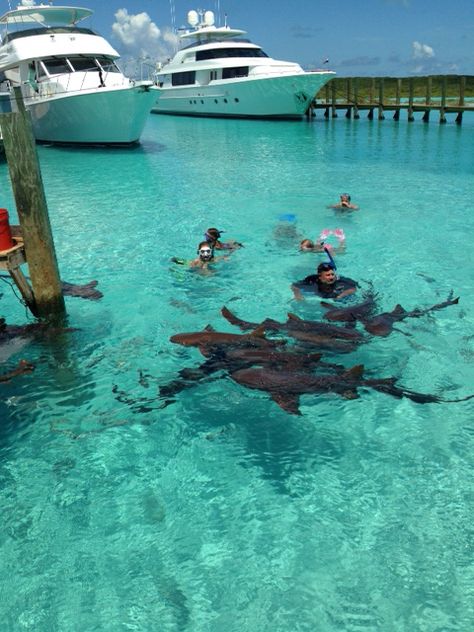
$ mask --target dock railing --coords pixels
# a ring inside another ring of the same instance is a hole
[[[428,122],[432,111],[439,112],[439,123],[447,123],[446,113],[456,113],[455,123],[461,124],[464,111],[474,111],[474,75],[436,75],[431,76],[402,78],[386,77],[336,77],[329,82],[318,92],[309,109],[308,114],[315,116],[317,110],[324,110],[324,118],[336,118],[341,110],[345,111],[346,118],[359,119],[361,111],[368,111],[367,117],[372,120],[376,111],[378,120],[384,120],[386,112],[393,112],[393,120],[399,120],[401,111],[407,111],[407,121],[415,121],[415,112],[423,112],[422,121]]]

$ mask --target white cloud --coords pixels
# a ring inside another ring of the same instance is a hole
[[[133,56],[142,57],[149,57],[156,60],[161,60],[170,56],[177,43],[178,39],[176,35],[167,29],[162,32],[156,24],[151,19],[148,14],[144,12],[137,14],[129,14],[127,9],[119,9],[115,14],[115,21],[112,27],[113,34],[119,41],[124,52]]]
[[[22,0],[20,4],[22,5],[20,6],[34,6],[35,4],[35,0]]]
[[[412,55],[413,59],[428,59],[434,57],[435,55],[433,48],[425,44],[423,44],[415,40],[412,45],[413,50]]]

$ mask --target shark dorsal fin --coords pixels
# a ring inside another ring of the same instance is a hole
[[[355,378],[353,379],[359,378],[363,375],[364,369],[364,365],[362,364],[358,364],[360,365],[355,365],[344,374],[348,377]]]
[[[215,330],[213,326],[209,324],[204,328],[205,333],[206,332],[214,332]]]
[[[265,329],[264,325],[260,325],[249,334],[248,335],[252,337],[254,337],[265,338]]]
[[[399,304],[398,303],[392,311],[392,314],[405,314],[406,312],[406,310]]]

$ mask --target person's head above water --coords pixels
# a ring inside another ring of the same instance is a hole
[[[351,196],[349,194],[345,193],[344,193],[340,195],[340,198],[341,202],[350,202],[351,200]]]
[[[199,243],[198,247],[197,252],[201,261],[210,261],[213,257],[213,251],[208,241],[204,241]]]
[[[224,231],[219,230],[214,227],[212,227],[207,229],[204,236],[207,242],[214,242],[218,241]]]
[[[303,239],[300,243],[300,250],[304,251],[309,250],[313,250],[315,245],[313,241],[309,239]]]
[[[333,264],[329,262],[323,262],[318,265],[317,270],[317,274],[319,282],[326,284],[333,284],[336,280],[336,273]]]

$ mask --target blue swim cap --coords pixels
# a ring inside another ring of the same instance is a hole
[[[278,220],[292,222],[296,220],[296,215],[294,214],[282,214],[278,216]]]

